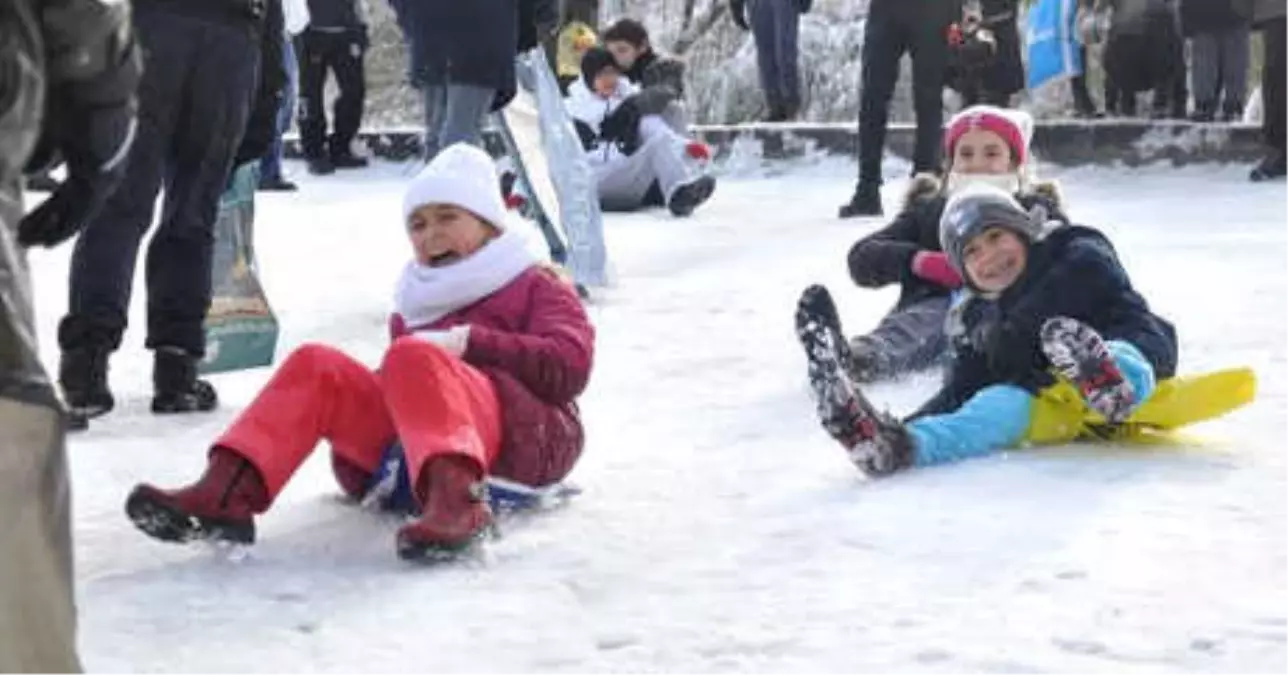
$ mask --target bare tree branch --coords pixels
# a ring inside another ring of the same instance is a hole
[[[727,0],[713,0],[710,4],[697,16],[693,20],[690,26],[682,32],[674,41],[671,48],[671,52],[676,55],[682,55],[690,49],[718,23],[726,14],[728,10]]]

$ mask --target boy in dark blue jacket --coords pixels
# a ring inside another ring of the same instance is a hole
[[[915,465],[929,465],[985,455],[1019,444],[1028,428],[1033,397],[1062,375],[1076,385],[1089,405],[1112,423],[1126,419],[1153,392],[1156,380],[1174,376],[1177,362],[1176,335],[1170,323],[1151,313],[1145,300],[1133,288],[1108,239],[1094,229],[1071,225],[1048,228],[1045,213],[1026,213],[1011,195],[995,187],[979,184],[950,199],[941,221],[941,243],[953,266],[961,272],[969,293],[952,311],[948,325],[955,356],[945,384],[934,397],[903,422],[877,411],[846,374],[847,348],[832,300],[821,286],[809,289],[799,302],[796,328],[809,360],[809,375],[824,428],[845,447],[853,462],[869,476],[880,476]]]

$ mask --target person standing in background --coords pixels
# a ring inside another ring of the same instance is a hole
[[[730,10],[733,21],[741,28],[752,32],[757,52],[757,63],[760,81],[768,109],[766,121],[777,122],[795,119],[801,110],[801,91],[798,58],[799,17],[810,10],[813,0],[751,0],[748,7],[748,0],[730,0]]]
[[[1194,98],[1194,109],[1190,119],[1201,122],[1215,121],[1219,114],[1222,121],[1229,122],[1241,118],[1246,92],[1249,51],[1249,31],[1251,16],[1251,0],[1181,0],[1180,12],[1183,35],[1190,40],[1192,65],[1191,88]]]
[[[40,359],[36,336],[34,300],[25,247],[55,246],[74,236],[117,187],[136,131],[136,92],[141,66],[131,27],[129,3],[92,0],[6,0],[0,4],[0,128],[0,586],[0,672],[80,672],[76,644],[76,615],[70,492],[65,446],[65,410]],[[24,217],[21,174],[30,161],[34,170],[46,169],[60,153],[67,163],[67,177],[45,202]]]
[[[1263,133],[1267,154],[1250,175],[1251,180],[1258,181],[1283,178],[1288,170],[1286,159],[1288,155],[1288,136],[1285,132],[1286,117],[1285,94],[1286,81],[1285,52],[1286,46],[1285,33],[1288,26],[1288,8],[1284,0],[1254,0],[1253,15],[1254,26],[1263,32],[1262,94],[1263,98]]]
[[[265,86],[261,79],[261,53],[276,56],[281,35],[281,10],[279,0],[134,0],[134,28],[144,53],[144,71],[139,87],[139,133],[127,159],[123,181],[98,215],[89,220],[76,245],[71,262],[68,311],[57,329],[61,353],[59,380],[69,404],[78,418],[86,419],[107,413],[116,403],[108,385],[108,360],[121,344],[126,326],[139,245],[152,224],[158,194],[165,185],[165,196],[158,227],[147,253],[147,348],[154,352],[152,412],[161,414],[209,411],[217,407],[217,395],[211,383],[197,378],[197,367],[206,351],[205,317],[211,300],[213,230],[219,203],[237,159],[252,160],[266,152],[267,141],[251,154],[237,158],[255,100]],[[277,100],[266,103],[265,123],[272,125]],[[255,128],[253,138],[271,139],[272,130]],[[263,72],[279,78],[267,65]]]
[[[1104,116],[1091,96],[1087,84],[1087,75],[1090,69],[1088,45],[1100,45],[1104,40],[1103,21],[1095,10],[1095,0],[1078,0],[1079,59],[1082,64],[1082,72],[1070,79],[1070,88],[1075,104],[1075,116],[1088,119],[1100,118]]]
[[[364,0],[308,0],[309,18],[308,27],[296,38],[299,63],[300,90],[298,119],[303,153],[310,173],[317,175],[331,174],[337,169],[361,168],[367,166],[368,160],[353,154],[351,145],[359,130],[365,103],[364,55],[369,46],[365,13],[360,4]],[[339,95],[334,102],[333,130],[328,138],[324,94],[328,72],[333,74],[339,88]]]
[[[859,180],[850,201],[839,209],[840,218],[883,215],[880,188],[883,181],[881,167],[888,122],[889,106],[899,74],[899,61],[906,51],[912,58],[914,107],[916,119],[916,138],[913,156],[913,174],[925,172],[938,173],[943,116],[942,94],[948,58],[948,28],[961,14],[961,0],[872,0],[865,26],[862,60],[858,140],[859,146]]]
[[[305,30],[310,20],[307,0],[283,0],[284,32],[282,43],[282,62],[287,80],[282,92],[281,102],[277,115],[275,131],[269,150],[261,160],[258,190],[293,192],[299,188],[283,177],[282,162],[284,150],[283,136],[290,127],[294,116],[299,86],[299,69],[292,39]]]

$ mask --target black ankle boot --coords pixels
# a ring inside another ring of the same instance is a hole
[[[212,410],[218,405],[217,392],[210,383],[197,378],[197,358],[178,348],[170,347],[160,347],[154,352],[154,396],[151,408],[154,413],[173,413],[204,412]]]
[[[59,369],[59,382],[74,420],[83,421],[106,414],[114,408],[114,398],[108,387],[108,362],[111,350],[97,348],[77,348],[62,351]]]
[[[844,219],[863,216],[883,216],[883,209],[880,192],[880,183],[869,181],[859,181],[854,194],[849,202],[840,208],[838,214],[840,218]]]

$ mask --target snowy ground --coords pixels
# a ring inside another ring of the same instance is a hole
[[[1110,231],[1136,283],[1181,333],[1183,371],[1252,364],[1262,377],[1259,401],[1249,408],[1198,429],[1201,445],[1144,449],[1077,447],[1025,451],[865,484],[815,423],[791,326],[795,297],[806,284],[820,280],[835,288],[850,329],[868,327],[893,301],[895,293],[859,293],[848,284],[843,257],[852,241],[876,227],[875,221],[837,221],[833,214],[852,186],[849,162],[805,162],[771,178],[760,169],[729,177],[695,219],[678,221],[657,213],[610,217],[608,238],[620,282],[591,311],[599,332],[596,370],[584,402],[590,444],[574,478],[587,492],[565,511],[514,524],[482,564],[430,570],[408,568],[393,556],[395,521],[341,504],[322,455],[308,464],[261,523],[261,542],[243,559],[155,543],[137,533],[121,514],[125,494],[140,479],[175,486],[198,475],[206,445],[266,381],[267,370],[216,378],[225,406],[206,418],[156,419],[146,412],[150,372],[139,329],[129,333],[111,375],[123,408],[71,442],[83,655],[90,669],[112,671],[1042,671],[1281,671],[1288,665],[1285,554],[1285,331],[1288,327],[1285,187],[1245,183],[1245,167],[1074,171],[1059,174],[1075,218]],[[304,341],[329,341],[374,362],[382,349],[390,286],[405,255],[398,217],[403,166],[383,165],[367,173],[304,180],[299,196],[261,196],[257,232],[265,283],[284,326],[280,355]],[[34,255],[43,345],[52,368],[55,323],[64,308],[68,249]],[[903,412],[933,391],[934,379],[926,376],[873,389],[873,397]],[[893,210],[903,184],[894,180],[885,195]]]

